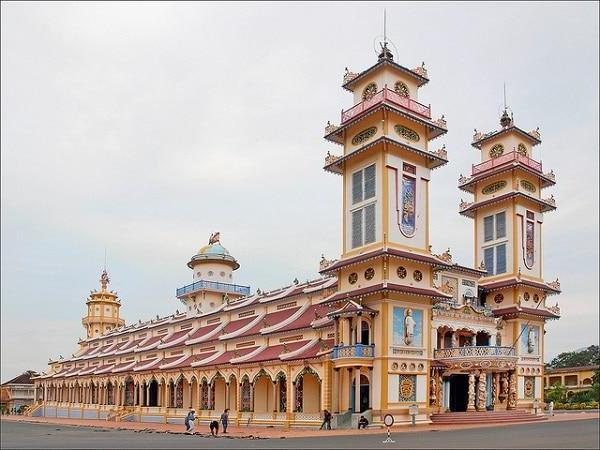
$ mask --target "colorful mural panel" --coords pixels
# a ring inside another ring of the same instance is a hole
[[[408,346],[421,347],[423,343],[422,331],[423,327],[423,311],[419,309],[414,309],[402,307],[394,307],[393,312],[393,344],[400,346]]]
[[[535,377],[525,377],[524,384],[524,395],[526,399],[534,399],[535,397]]]
[[[402,199],[401,214],[400,229],[403,234],[408,237],[412,237],[415,233],[416,227],[416,179],[405,175],[402,176]]]
[[[534,231],[535,223],[530,221],[526,221],[525,244],[525,263],[528,268],[532,268],[535,262],[534,257],[534,250],[535,246],[534,241]]]
[[[416,375],[399,375],[399,396],[398,398],[400,402],[412,402],[416,401]]]

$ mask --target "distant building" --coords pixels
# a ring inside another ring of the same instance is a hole
[[[0,409],[5,410],[10,410],[14,409],[18,410],[23,406],[27,406],[32,404],[34,400],[34,382],[31,377],[40,376],[34,371],[29,370],[22,374],[1,385],[0,398]]]
[[[557,384],[565,386],[567,389],[567,396],[569,396],[576,392],[582,391],[590,389],[593,383],[592,380],[595,373],[600,369],[600,365],[588,365],[590,366],[572,367],[551,369],[545,369],[544,384],[545,389],[548,389]]]

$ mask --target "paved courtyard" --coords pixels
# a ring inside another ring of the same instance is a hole
[[[395,443],[383,444],[384,434],[374,433],[347,435],[328,435],[324,431],[321,436],[259,439],[235,437],[205,437],[166,433],[86,427],[57,424],[17,422],[2,420],[1,447],[20,449],[38,448],[43,449],[66,448],[112,449],[117,448],[140,449],[167,449],[208,448],[251,449],[259,448],[320,449],[342,448],[349,449],[382,448],[451,448],[474,449],[497,448],[582,448],[598,449],[599,430],[599,420],[591,419],[441,431],[439,430],[391,433]]]

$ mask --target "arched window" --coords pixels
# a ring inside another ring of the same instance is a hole
[[[395,92],[402,96],[403,97],[410,97],[410,95],[408,87],[405,83],[401,81],[397,81],[395,84],[394,88]]]
[[[377,90],[377,85],[374,83],[369,83],[364,89],[362,94],[362,98],[363,100],[367,100],[371,98],[376,94]]]

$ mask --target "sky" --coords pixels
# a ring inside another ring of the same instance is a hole
[[[547,324],[546,360],[562,352],[598,343],[598,2],[434,3],[163,3],[159,2],[53,3],[3,2],[1,11],[1,376],[3,381],[28,369],[45,370],[48,359],[72,354],[84,332],[81,322],[89,290],[98,288],[106,250],[111,285],[122,299],[121,315],[128,323],[182,309],[174,290],[193,279],[187,262],[213,231],[221,231],[222,244],[241,262],[234,281],[267,291],[300,280],[317,278],[319,257],[338,258],[341,250],[341,177],[322,171],[326,151],[339,155],[341,148],[322,139],[325,122],[339,123],[339,110],[352,106],[352,95],[340,88],[345,67],[358,73],[376,62],[374,44],[383,32],[383,9],[387,8],[387,31],[397,63],[413,68],[425,61],[431,81],[418,93],[420,102],[431,105],[435,117],[445,114],[450,132],[431,144],[447,147],[450,163],[433,172],[431,186],[431,236],[434,253],[450,248],[456,262],[472,266],[472,221],[457,214],[460,199],[472,200],[456,188],[460,173],[467,175],[480,156],[470,145],[474,127],[486,132],[498,128],[503,82],[516,124],[527,130],[540,127],[543,142],[535,151],[545,170],[554,169],[558,183],[543,194],[555,196],[559,208],[544,218],[544,269],[546,280],[560,279],[563,292],[558,299],[563,318]]]

